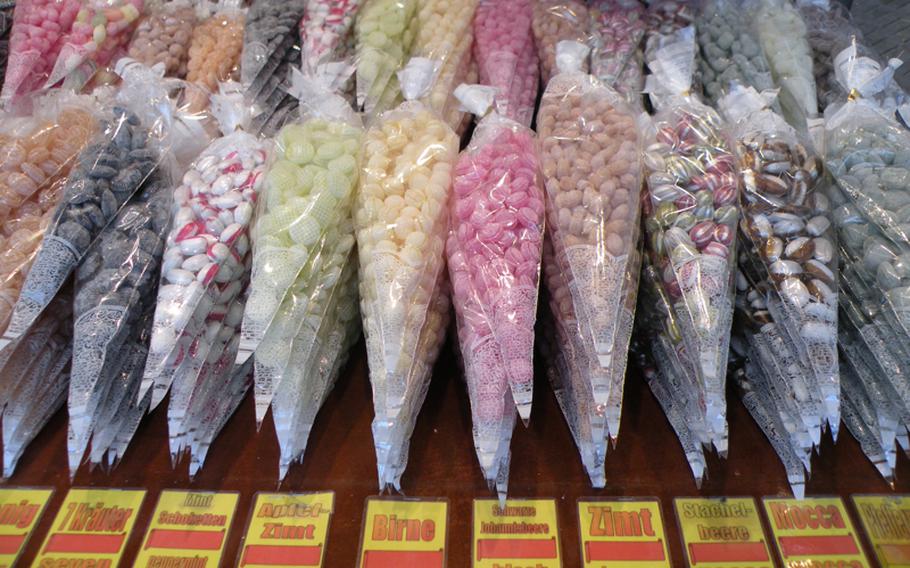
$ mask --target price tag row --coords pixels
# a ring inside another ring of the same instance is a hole
[[[787,568],[813,567],[864,568],[870,565],[842,500],[836,497],[799,500],[769,497],[760,502],[772,536],[768,541],[757,502],[752,497],[678,498],[673,501],[687,565],[694,567],[769,567],[777,566],[772,547]],[[146,496],[146,490],[73,488],[68,493],[49,528],[33,565],[47,568],[69,566],[108,568],[118,566]],[[166,490],[160,495],[133,565],[152,568],[179,567],[192,568],[220,565],[239,500],[239,493]],[[300,494],[257,493],[237,557],[237,567],[322,566],[334,504],[334,492]],[[473,506],[472,565],[476,568],[558,568],[562,566],[556,502],[552,499],[515,500],[474,499]],[[359,568],[446,567],[448,504],[446,500],[382,498],[368,498],[365,508],[358,564]],[[646,568],[670,567],[671,561],[660,503],[657,499],[591,499],[577,501],[583,567],[588,568],[623,566]],[[879,565],[886,567],[910,566],[910,496],[855,495],[852,500]],[[0,566],[13,566],[54,493],[49,488],[0,489]]]

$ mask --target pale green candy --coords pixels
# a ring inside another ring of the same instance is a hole
[[[326,190],[334,197],[339,200],[342,200],[348,197],[353,187],[350,179],[342,173],[330,169],[327,173],[326,180]]]
[[[290,141],[285,151],[285,157],[292,162],[298,165],[305,165],[312,161],[315,155],[315,150],[312,144],[311,144],[305,139]]]
[[[356,157],[359,153],[361,142],[360,137],[355,137],[347,138],[344,143],[346,153]]]
[[[348,177],[357,169],[357,162],[354,156],[347,154],[334,159],[328,164],[329,170],[342,174]]]
[[[278,136],[278,142],[280,146],[285,148],[295,141],[306,139],[307,135],[307,130],[305,126],[298,124],[289,124],[282,129]]]
[[[381,31],[373,31],[367,36],[366,43],[372,47],[378,49],[382,48],[388,40],[387,36]]]
[[[268,174],[271,188],[276,189],[282,193],[292,193],[298,185],[301,172],[299,168],[291,162],[284,160],[280,160],[275,163]]]
[[[311,216],[318,221],[321,226],[328,226],[335,215],[335,210],[339,201],[328,191],[322,191],[316,198],[311,211]]]
[[[308,218],[300,219],[290,227],[289,232],[291,237],[295,242],[308,247],[313,245],[318,241],[321,231],[320,223],[313,217]]]
[[[312,199],[304,197],[294,196],[287,201],[287,207],[293,211],[298,217],[305,214],[308,210]]]
[[[299,216],[295,211],[286,205],[282,205],[270,211],[267,216],[269,231],[263,231],[269,234],[274,234],[284,230],[288,230],[295,222]]]
[[[257,245],[260,250],[266,250],[270,248],[284,248],[285,245],[281,239],[277,236],[273,234],[266,234],[257,238]]]
[[[315,189],[317,190],[324,186],[324,182],[325,170],[318,166],[311,164],[303,167],[300,177],[301,190],[297,192],[300,195],[306,195]]]
[[[318,159],[326,163],[337,158],[343,154],[345,149],[341,143],[335,142],[327,142],[320,145],[316,152]]]

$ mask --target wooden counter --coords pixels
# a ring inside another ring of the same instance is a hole
[[[258,434],[255,430],[252,399],[249,395],[214,444],[205,467],[194,481],[188,479],[186,463],[172,471],[168,454],[165,403],[145,420],[122,463],[110,473],[82,466],[72,485],[108,487],[145,487],[150,491],[127,549],[124,566],[133,560],[161,488],[241,491],[238,512],[226,546],[225,565],[233,567],[254,492],[335,490],[336,508],[329,535],[326,567],[355,567],[365,498],[377,492],[375,462],[370,429],[372,407],[364,347],[361,341],[318,419],[303,464],[293,467],[283,485],[277,483],[277,445],[270,417]],[[627,380],[624,411],[618,446],[607,455],[607,489],[592,490],[551,390],[539,371],[531,423],[527,429],[519,425],[514,437],[509,496],[556,498],[565,568],[580,566],[575,501],[584,496],[655,496],[661,499],[673,563],[682,566],[682,551],[671,501],[676,496],[789,495],[784,471],[772,449],[743,406],[729,395],[730,451],[727,461],[709,457],[708,475],[701,492],[696,489],[682,451],[665,418],[637,370],[632,367]],[[449,498],[448,567],[470,567],[471,509],[473,497],[490,497],[474,454],[468,397],[450,346],[445,347],[412,439],[409,464],[402,483],[406,496]],[[29,566],[70,484],[66,464],[66,414],[61,411],[26,451],[9,486],[50,485],[58,489],[19,564]],[[815,457],[806,495],[849,495],[853,493],[882,493],[891,491],[844,427],[837,445],[824,438],[820,455]],[[898,457],[896,491],[910,493],[908,459],[902,454]]]

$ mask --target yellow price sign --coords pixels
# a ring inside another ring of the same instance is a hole
[[[473,567],[478,568],[561,568],[561,560],[556,505],[553,499],[532,500],[514,499],[506,501],[503,507],[496,499],[475,499],[473,509],[473,532],[472,547]]]
[[[578,501],[578,511],[583,563],[584,568],[599,568],[607,566],[624,566],[642,568],[669,568],[670,564],[660,505],[658,499],[638,500],[616,499],[584,499]]]
[[[239,559],[239,567],[299,566],[306,567],[322,567],[324,560],[326,543],[334,505],[334,492],[329,492],[298,494],[258,493],[254,501],[246,534]]]
[[[373,497],[367,499],[366,503],[359,561],[359,568],[400,568],[410,566],[425,568],[444,568],[446,564],[446,550],[448,502],[443,500],[393,499]]]
[[[906,566],[910,568],[910,495],[854,495],[852,499],[860,517],[863,528],[871,543],[875,554],[880,564],[886,568]]]
[[[763,500],[765,509],[777,546],[785,567],[794,568],[817,565],[841,568],[867,568],[869,564],[861,547],[854,528],[840,497],[798,499],[767,497]]]
[[[0,489],[0,568],[8,568],[14,564],[43,513],[47,503],[53,493],[53,489],[29,488]]]
[[[34,564],[38,566],[92,566],[96,568],[111,568],[117,566],[133,528],[146,491],[140,490],[73,488],[68,493],[39,552]]]
[[[754,500],[750,497],[722,497],[718,498],[676,498],[674,504],[683,540],[686,557],[693,568],[709,567],[728,568],[742,567],[759,568],[774,568],[758,511]]]
[[[205,492],[174,490],[166,490],[161,493],[143,543],[133,566],[154,568],[161,566],[218,566],[220,561],[239,497],[237,492]]]

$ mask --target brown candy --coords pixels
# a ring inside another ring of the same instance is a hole
[[[536,0],[534,4],[532,25],[539,56],[542,81],[546,84],[553,75],[557,73],[556,62],[556,46],[561,40],[574,41],[585,44],[588,40],[590,20],[587,8],[584,3],[578,0]]]
[[[190,43],[196,19],[195,11],[192,6],[180,4],[166,4],[161,9],[146,16],[141,20],[129,48],[129,56],[149,66],[160,63],[165,66],[165,76],[181,78],[186,77]]]

